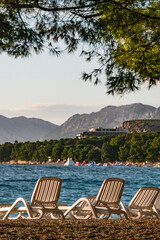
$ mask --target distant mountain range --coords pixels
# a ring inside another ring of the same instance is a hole
[[[160,119],[160,107],[156,108],[152,106],[146,105],[139,103],[134,104],[118,106],[107,106],[99,111],[88,114],[77,114],[72,116],[65,122],[59,126],[55,124],[40,119],[23,117],[9,118],[0,115],[0,143],[9,142],[14,142],[15,140],[23,142],[27,141],[31,141],[56,139],[72,137],[74,138],[78,134],[88,130],[93,127],[97,127],[112,128],[117,126],[121,126],[124,121],[132,120],[145,119]]]
[[[78,114],[74,115],[65,122],[60,126],[54,130],[49,134],[45,136],[46,139],[50,139],[53,138],[58,139],[68,137],[74,137],[78,134],[83,132],[84,131],[88,131],[90,128],[97,127],[112,128],[117,126],[121,126],[123,122],[128,120],[143,119],[160,119],[160,107],[156,108],[152,106],[146,105],[140,103],[136,103],[134,104],[118,106],[107,106],[99,111],[88,114]]]
[[[59,126],[46,121],[40,119],[32,118],[21,117],[9,118],[0,115],[0,144],[4,143],[5,142],[9,142],[13,143],[16,139],[20,142],[31,141],[35,141],[43,139],[43,137],[47,134],[48,134],[58,127]]]

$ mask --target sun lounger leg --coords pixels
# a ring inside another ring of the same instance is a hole
[[[89,207],[93,217],[94,218],[96,219],[97,217],[97,215],[94,209],[91,204],[87,198],[81,198],[75,202],[64,214],[64,218],[65,217],[72,211],[74,211],[74,208],[82,202],[86,202],[88,206]],[[83,210],[83,209],[84,208],[80,209]]]
[[[23,202],[24,205],[26,209],[27,215],[28,213],[28,218],[32,218],[32,214],[30,210],[26,200],[23,198],[18,198],[12,205],[7,212],[3,218],[4,221],[7,217],[8,219],[8,217],[12,212],[19,202]],[[18,219],[21,215],[19,212]]]

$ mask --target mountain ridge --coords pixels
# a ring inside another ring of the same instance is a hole
[[[17,140],[18,141],[23,141],[21,142],[28,141],[36,141],[41,139],[48,133],[58,127],[58,125],[50,123],[50,122],[42,120],[43,119],[33,118],[28,118],[23,116],[19,117],[8,118],[4,116],[0,115],[0,144],[4,143],[5,142],[10,142],[12,143]]]
[[[128,120],[145,119],[153,119],[155,118],[160,119],[160,107],[158,108],[140,103],[135,103],[133,104],[124,105],[118,106],[114,106],[110,105],[105,107],[101,109],[97,112],[93,112],[89,114],[76,114],[72,116],[66,121],[56,129],[52,132],[49,135],[45,136],[48,140],[53,138],[57,139],[69,137],[76,137],[76,135],[82,132],[87,131],[91,128],[101,127],[108,128],[118,127],[122,125],[123,122]]]
[[[23,116],[17,117],[8,118],[4,116],[0,115],[0,144],[7,142],[12,142],[12,143],[16,140],[21,142],[28,141],[40,141],[53,139],[68,138],[75,138],[77,134],[87,131],[91,128],[95,128],[99,127],[110,128],[117,127],[121,126],[123,122],[131,120],[146,119],[160,119],[160,107],[157,108],[150,105],[146,105],[141,103],[133,103],[135,104],[121,105],[119,106],[109,105],[103,108],[96,112],[79,114],[79,113],[73,115],[64,122],[63,124],[59,125],[37,118],[28,118]]]

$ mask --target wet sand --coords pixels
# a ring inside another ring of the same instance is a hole
[[[129,240],[140,239],[142,240],[146,239],[155,240],[160,240],[160,220],[133,220],[135,221],[127,220],[120,220],[115,220],[54,220],[8,220],[0,222],[0,239],[5,240],[23,240],[21,239],[30,240],[58,240],[65,239],[70,240],[74,239],[79,240],[89,240],[87,239],[96,240],[108,239],[111,240],[125,240],[125,239]]]

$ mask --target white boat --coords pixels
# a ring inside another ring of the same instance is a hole
[[[73,158],[68,158],[65,164],[63,165],[66,166],[74,166],[75,164],[73,160],[71,159]]]

